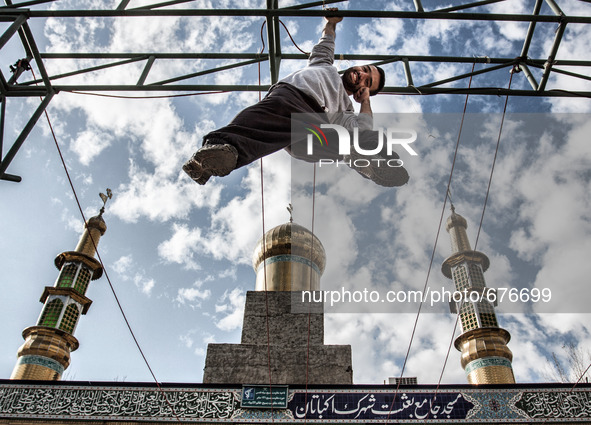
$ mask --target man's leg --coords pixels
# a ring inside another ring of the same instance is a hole
[[[387,187],[393,187],[402,186],[408,182],[409,176],[407,170],[403,167],[403,163],[396,152],[392,152],[388,155],[386,144],[383,143],[381,151],[371,155],[363,154],[358,153],[354,147],[352,147],[350,156],[345,159],[345,162],[362,176],[375,182],[376,184]],[[359,144],[361,148],[367,151],[371,151],[377,147],[379,142],[379,132],[375,131],[362,131],[359,135]]]
[[[388,155],[386,144],[382,141],[382,149],[377,151],[380,134],[376,131],[359,131],[358,136],[358,146],[366,153],[359,153],[353,143],[354,134],[350,132],[350,153],[344,156],[339,154],[339,139],[335,130],[329,130],[322,133],[327,140],[322,146],[313,139],[313,154],[308,153],[307,143],[301,141],[307,136],[306,130],[310,133],[310,127],[322,127],[323,114],[308,114],[301,117],[302,134],[292,139],[292,144],[288,150],[293,157],[310,162],[316,162],[322,159],[337,161],[342,161],[361,175],[379,185],[387,187],[401,186],[407,183],[409,179],[408,173],[399,159],[398,153],[394,152]],[[367,153],[375,150],[377,152],[371,154]],[[294,143],[298,139],[301,143]]]
[[[314,105],[310,103],[310,99],[291,86],[280,84],[274,88],[263,100],[243,110],[226,126],[210,133],[205,136],[203,146],[183,167],[184,171],[192,178],[200,184],[205,184],[210,176],[223,176],[229,174],[232,170],[243,166],[286,147],[290,144],[291,124],[291,114],[295,112],[317,112]]]

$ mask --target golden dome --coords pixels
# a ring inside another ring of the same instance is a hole
[[[258,241],[252,257],[253,270],[257,271],[263,260],[273,257],[286,255],[300,257],[310,260],[318,269],[321,275],[324,270],[326,262],[325,250],[320,240],[307,229],[302,226],[292,222],[289,222],[284,224],[277,226],[265,233],[264,242],[262,236]]]
[[[102,210],[101,213],[97,216],[91,217],[87,222],[86,227],[88,228],[97,229],[99,230],[101,235],[104,235],[107,229],[107,226],[102,216]]]
[[[449,229],[460,226],[466,229],[467,227],[467,222],[465,218],[455,212],[455,210],[452,205],[452,213],[448,218],[446,224],[446,229],[449,233]]]

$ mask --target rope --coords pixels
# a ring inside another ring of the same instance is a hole
[[[92,243],[98,259],[100,263],[109,286],[120,312],[137,348],[153,379],[168,406],[170,407],[172,413],[179,422],[181,422],[167,396],[160,384],[143,351],[134,333],[125,313],[122,305],[117,295],[106,268],[101,257],[97,244],[94,239],[91,232],[89,232],[90,239]],[[88,223],[86,219],[73,183],[55,133],[52,123],[46,110],[45,109],[44,114],[47,120],[50,131],[68,181],[79,211],[84,223]],[[36,78],[33,70],[31,69],[34,78]]]
[[[308,324],[307,347],[306,369],[305,388],[305,404],[307,407],[308,395],[309,373],[310,347],[311,323],[311,302],[308,308]],[[316,163],[313,163],[313,170],[312,211],[311,234],[312,234],[310,250],[310,261],[313,261],[314,237],[315,209],[316,180]],[[310,267],[309,279],[310,283],[310,291],[312,291],[312,267]],[[304,423],[307,423],[308,420],[307,415],[307,409],[306,414],[304,418]]]
[[[266,263],[264,260],[263,265],[266,308],[267,342],[268,350],[269,384],[270,388],[271,404],[273,407],[272,391],[272,376],[271,367],[270,344],[269,313],[267,284]],[[307,404],[309,371],[310,344],[311,322],[311,312],[309,309],[308,316],[307,356],[306,359],[305,384],[306,388],[305,399]],[[263,235],[263,249],[266,249],[265,238],[265,223],[264,218],[265,214],[264,199],[264,186],[263,163],[263,158],[260,159],[261,200]],[[314,163],[314,179],[313,194],[312,217],[312,227],[311,231],[312,235],[311,258],[312,257],[314,230],[314,213],[316,170],[316,167]],[[286,25],[280,19],[279,21],[286,31],[290,39],[296,48],[301,52],[309,56],[309,54],[301,49],[296,43]],[[267,21],[263,21],[260,31],[260,35],[262,46],[259,54],[263,54],[265,47],[263,32]],[[258,72],[259,88],[261,85],[261,69],[259,61],[258,66]],[[271,418],[274,423],[273,408],[271,408]],[[262,98],[261,90],[259,90],[259,103]],[[312,270],[310,267],[310,283],[312,280]],[[263,258],[266,259],[266,255],[263,251]],[[305,423],[307,423],[307,414],[305,418]]]
[[[591,362],[589,365],[581,375],[570,390],[569,393],[573,391],[575,388],[581,381],[584,376],[591,368]]]
[[[269,382],[269,388],[271,403],[271,420],[274,424],[274,413],[272,385],[271,353],[270,348],[270,334],[269,311],[266,264],[266,245],[265,216],[264,193],[264,176],[263,159],[261,156],[260,162],[261,201],[262,223],[262,238],[263,260],[264,288],[265,295],[266,321],[267,343],[267,358]],[[265,46],[263,35],[263,29],[266,23],[264,20],[261,29],[261,34],[262,47],[259,54],[263,53]],[[259,88],[261,85],[261,71],[260,62],[258,62],[258,76]],[[260,103],[261,100],[261,91],[259,90],[258,94]]]
[[[459,145],[463,128],[464,120],[467,108],[467,104],[469,95],[466,95],[466,98],[461,121],[453,157],[452,164],[448,180],[444,202],[443,204],[438,227],[429,265],[425,282],[421,299],[413,327],[407,351],[401,371],[400,378],[402,378],[408,359],[416,331],[417,326],[423,303],[423,301],[427,288],[431,270],[433,264],[439,237],[442,225],[451,184],[452,177],[455,167]],[[389,420],[402,379],[400,379],[399,379],[387,418]],[[470,76],[469,87],[470,88],[472,81],[472,76]],[[472,72],[474,71],[475,63],[472,66]]]
[[[290,39],[296,48],[302,53],[308,56],[310,55],[310,52],[306,52],[300,48],[294,40],[287,27],[281,20],[279,20],[279,24],[280,22],[286,31]]]
[[[501,122],[498,136],[491,170],[487,187],[485,199],[482,212],[474,248],[474,251],[476,251],[482,226],[485,213],[490,191],[492,181],[500,143],[502,131],[506,114],[507,107],[508,103],[509,95],[507,95],[505,101]],[[510,90],[513,76],[515,71],[516,67],[514,66],[510,73],[510,77],[509,81],[508,90]]]
[[[271,417],[273,423],[274,421],[273,405],[272,384],[271,355],[270,350],[270,335],[269,312],[266,266],[266,247],[265,216],[264,193],[263,161],[261,157],[260,162],[261,197],[262,221],[262,228],[263,266],[265,297],[266,319],[267,345],[268,374],[269,376],[269,387],[271,402]]]
[[[501,122],[491,169],[483,208],[473,252],[476,252],[476,249],[481,230],[492,181],[496,161],[500,144],[501,136],[508,103],[509,95],[507,95],[505,100]],[[435,390],[433,402],[435,401],[449,357],[460,316],[461,309],[463,308],[463,300],[458,310],[447,352],[438,382]],[[508,88],[510,90],[515,67],[511,70]],[[451,201],[451,193],[448,186],[448,195]],[[468,94],[465,98],[467,103]]]
[[[92,96],[112,98],[123,99],[137,99],[141,100],[150,99],[159,99],[174,98],[195,96],[212,94],[231,93],[228,91],[214,91],[194,93],[190,93],[170,95],[143,96],[134,96],[112,95],[101,93],[89,92],[85,92],[70,90],[63,90],[63,92],[75,94]]]

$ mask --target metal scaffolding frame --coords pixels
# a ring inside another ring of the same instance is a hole
[[[556,59],[557,52],[568,24],[591,24],[591,16],[567,16],[553,0],[536,0],[531,14],[497,14],[473,11],[481,6],[509,0],[483,0],[426,12],[420,0],[413,0],[416,11],[385,11],[343,10],[336,12],[311,8],[339,2],[343,0],[327,0],[281,8],[278,0],[267,0],[267,9],[171,9],[165,7],[185,3],[191,0],[173,0],[136,8],[127,8],[130,0],[122,0],[115,10],[34,10],[26,8],[57,0],[32,0],[13,4],[12,0],[5,0],[6,6],[0,7],[0,21],[10,24],[0,37],[0,52],[12,37],[18,36],[26,53],[26,58],[13,58],[18,61],[11,67],[12,75],[8,80],[0,70],[0,157],[3,152],[4,131],[7,99],[13,97],[41,97],[40,104],[10,148],[0,161],[0,180],[20,181],[20,177],[8,174],[6,170],[54,95],[60,92],[152,92],[181,93],[245,91],[265,91],[278,80],[282,60],[306,60],[306,54],[282,53],[280,35],[280,17],[317,17],[337,14],[346,17],[386,19],[521,22],[529,24],[520,55],[515,57],[421,56],[403,55],[337,54],[338,59],[366,61],[378,65],[401,62],[406,86],[386,86],[383,91],[387,93],[411,95],[460,94],[557,97],[591,97],[591,92],[556,88],[550,90],[546,88],[552,74],[566,75],[577,81],[591,81],[591,75],[567,70],[573,67],[591,70],[591,60]],[[147,52],[117,53],[40,52],[28,22],[36,19],[166,17],[201,17],[205,16],[261,17],[265,19],[267,53],[217,53],[211,52],[177,53]],[[186,81],[205,75],[264,62],[268,62],[271,84],[252,85],[194,84]],[[192,73],[177,75],[162,81],[147,82],[155,61],[179,60],[236,60],[237,62]],[[98,84],[60,84],[61,79],[124,66],[133,63],[143,64],[143,70],[136,84],[113,84],[107,80]],[[412,67],[426,63],[455,63],[484,64],[482,69],[416,86],[413,78]],[[530,88],[511,89],[492,87],[467,87],[470,77],[490,73],[501,69],[522,72]],[[554,23],[557,27],[551,48],[546,57],[536,59],[527,56],[537,23]],[[48,74],[46,63],[54,60],[99,60],[108,62],[56,75]],[[17,81],[32,65],[39,71],[39,78],[26,81]],[[548,5],[553,14],[539,14],[544,3]],[[531,71],[535,67],[542,75],[538,82]]]

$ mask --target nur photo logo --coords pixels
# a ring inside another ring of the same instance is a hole
[[[384,128],[380,128],[376,131],[366,132],[378,136],[376,141],[364,140],[364,145],[369,144],[366,142],[375,142],[374,148],[364,148],[360,142],[359,130],[357,127],[353,129],[353,139],[352,144],[350,133],[347,129],[340,125],[336,124],[321,124],[320,127],[314,125],[310,125],[305,129],[313,133],[307,135],[307,155],[314,155],[313,141],[315,136],[321,146],[328,145],[328,139],[322,129],[331,129],[337,132],[338,140],[338,151],[339,155],[351,155],[351,145],[358,154],[368,156],[378,155],[383,152],[384,146],[384,137],[387,156],[390,156],[396,152],[395,147],[400,145],[412,156],[418,156],[417,152],[409,145],[417,140],[417,131],[410,129],[387,128],[384,132]]]

